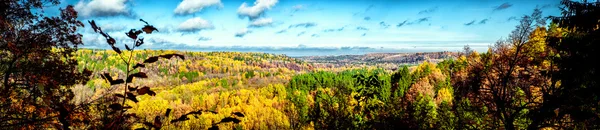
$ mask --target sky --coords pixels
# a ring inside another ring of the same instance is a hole
[[[466,44],[479,51],[484,51],[497,40],[507,37],[523,16],[531,14],[536,7],[542,9],[544,16],[559,15],[559,0],[393,0],[65,0],[56,8],[68,5],[74,5],[81,21],[95,20],[98,25],[121,43],[133,43],[124,33],[133,28],[141,28],[145,24],[138,20],[143,19],[158,28],[159,32],[143,36],[146,42],[143,48],[207,51],[251,51],[297,55],[329,55],[356,54],[376,52],[417,52],[440,51],[460,51]],[[83,34],[84,48],[109,48],[103,37],[94,33],[89,25],[79,31]],[[58,15],[57,9],[49,8],[43,11],[49,15]]]

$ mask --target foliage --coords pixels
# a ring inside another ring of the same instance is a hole
[[[563,0],[561,3],[562,7],[562,16],[551,17],[554,24],[551,24],[546,41],[549,48],[549,64],[557,68],[551,68],[546,73],[551,80],[548,85],[541,88],[540,91],[543,96],[543,102],[529,115],[532,119],[532,123],[528,128],[533,129],[549,127],[558,128],[567,128],[576,127],[582,129],[596,129],[600,128],[600,111],[598,102],[600,102],[600,87],[598,83],[600,76],[598,73],[598,65],[593,62],[599,58],[598,53],[600,33],[598,20],[600,20],[600,3],[584,1],[580,2]]]
[[[479,53],[466,46],[464,53],[439,52],[410,54],[407,59],[413,66],[351,63],[351,56],[309,57],[303,59],[321,61],[317,63],[309,63],[283,55],[259,53],[224,52],[188,52],[168,50],[134,50],[144,43],[140,34],[158,31],[145,21],[144,28],[131,30],[125,34],[134,41],[125,45],[125,50],[121,50],[118,43],[93,22],[89,21],[94,30],[104,36],[112,50],[77,49],[78,42],[65,43],[18,41],[13,38],[10,25],[21,19],[38,19],[19,6],[41,8],[35,0],[19,3],[12,3],[1,18],[10,22],[2,22],[2,61],[1,72],[8,73],[0,90],[6,90],[8,98],[1,98],[0,126],[10,129],[93,129],[298,129],[565,129],[597,129],[599,122],[597,74],[598,66],[590,62],[598,58],[595,54],[598,49],[598,3],[562,1],[563,17],[551,17],[553,21],[547,26],[539,8],[534,10],[532,15],[523,17],[520,23],[507,39],[500,40],[485,53]],[[70,6],[66,8],[60,18],[40,20],[26,24],[40,28],[50,23],[43,20],[64,21],[53,23],[61,25],[54,32],[60,32],[64,27],[80,26]],[[65,30],[55,35],[22,28],[25,36],[69,37],[79,41],[74,30]],[[389,54],[369,54],[363,61],[380,62],[391,59]],[[65,67],[61,69],[39,71],[49,67]],[[19,79],[28,80],[36,84],[23,84]],[[30,46],[45,45],[40,48],[25,48]],[[87,69],[95,71],[90,78]],[[34,67],[33,63],[45,63]],[[8,120],[16,116],[21,119]],[[431,60],[427,56],[438,57]],[[337,63],[350,63],[345,66]]]
[[[60,16],[48,17],[31,11],[41,9],[48,5],[59,5],[59,0],[11,0],[0,2],[0,48],[0,71],[1,75],[0,98],[0,128],[5,129],[68,129],[73,125],[84,125],[89,114],[84,111],[84,107],[72,103],[75,94],[71,89],[77,84],[84,83],[89,80],[90,71],[86,69],[77,69],[77,61],[74,57],[74,52],[78,50],[78,46],[83,44],[81,40],[82,35],[77,33],[77,28],[84,26],[77,18],[77,13],[71,5],[60,9]]]

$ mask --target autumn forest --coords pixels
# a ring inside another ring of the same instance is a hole
[[[141,18],[131,30],[118,34],[128,39],[124,43],[105,31],[102,25],[93,20],[80,21],[73,6],[61,7],[59,16],[43,16],[32,10],[58,5],[61,0],[3,0],[0,4],[0,109],[0,129],[134,129],[138,130],[165,129],[341,129],[502,129],[510,130],[521,129],[600,129],[600,65],[595,63],[600,59],[600,2],[574,1],[565,0],[560,2],[561,15],[545,17],[542,10],[535,8],[531,14],[519,17],[519,23],[512,32],[496,42],[485,51],[479,52],[467,46],[458,52],[409,53],[400,55],[390,54],[371,54],[360,56],[292,57],[282,54],[218,51],[209,52],[162,49],[139,49],[147,45],[142,36],[162,33],[154,22]],[[98,49],[80,48],[85,44],[78,29],[89,28],[102,37],[103,46],[111,49]]]

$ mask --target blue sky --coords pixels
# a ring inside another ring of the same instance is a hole
[[[159,29],[159,33],[144,36],[147,43],[146,48],[160,49],[209,50],[224,50],[249,49],[257,51],[274,50],[292,50],[325,49],[321,51],[342,50],[380,50],[372,52],[445,51],[461,50],[465,44],[479,50],[486,50],[487,46],[502,38],[507,37],[522,16],[529,14],[537,7],[542,8],[544,15],[559,15],[558,0],[475,0],[471,1],[449,0],[312,0],[123,0],[64,0],[61,6],[68,4],[74,5],[82,21],[95,20],[98,25],[122,42],[130,42],[123,33],[133,27],[139,28],[144,25],[138,20],[142,18]],[[81,32],[84,36],[85,47],[94,48],[104,48],[108,47],[98,34],[94,34],[87,25]],[[50,8],[45,13],[56,14]]]

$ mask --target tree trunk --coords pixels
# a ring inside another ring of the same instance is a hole
[[[515,130],[514,122],[514,118],[512,117],[508,117],[504,122],[504,124],[505,130]]]
[[[10,94],[9,91],[11,87],[11,84],[9,82],[9,78],[12,73],[13,68],[16,61],[17,61],[18,57],[14,57],[9,64],[9,66],[8,66],[6,71],[4,73],[3,85],[4,89],[3,88],[2,92],[4,96],[4,98],[6,98],[11,95]]]
[[[68,117],[70,113],[69,112],[65,107],[61,105],[60,107],[59,105],[59,120],[63,126],[62,130],[70,130],[70,125],[67,119],[67,117]]]

